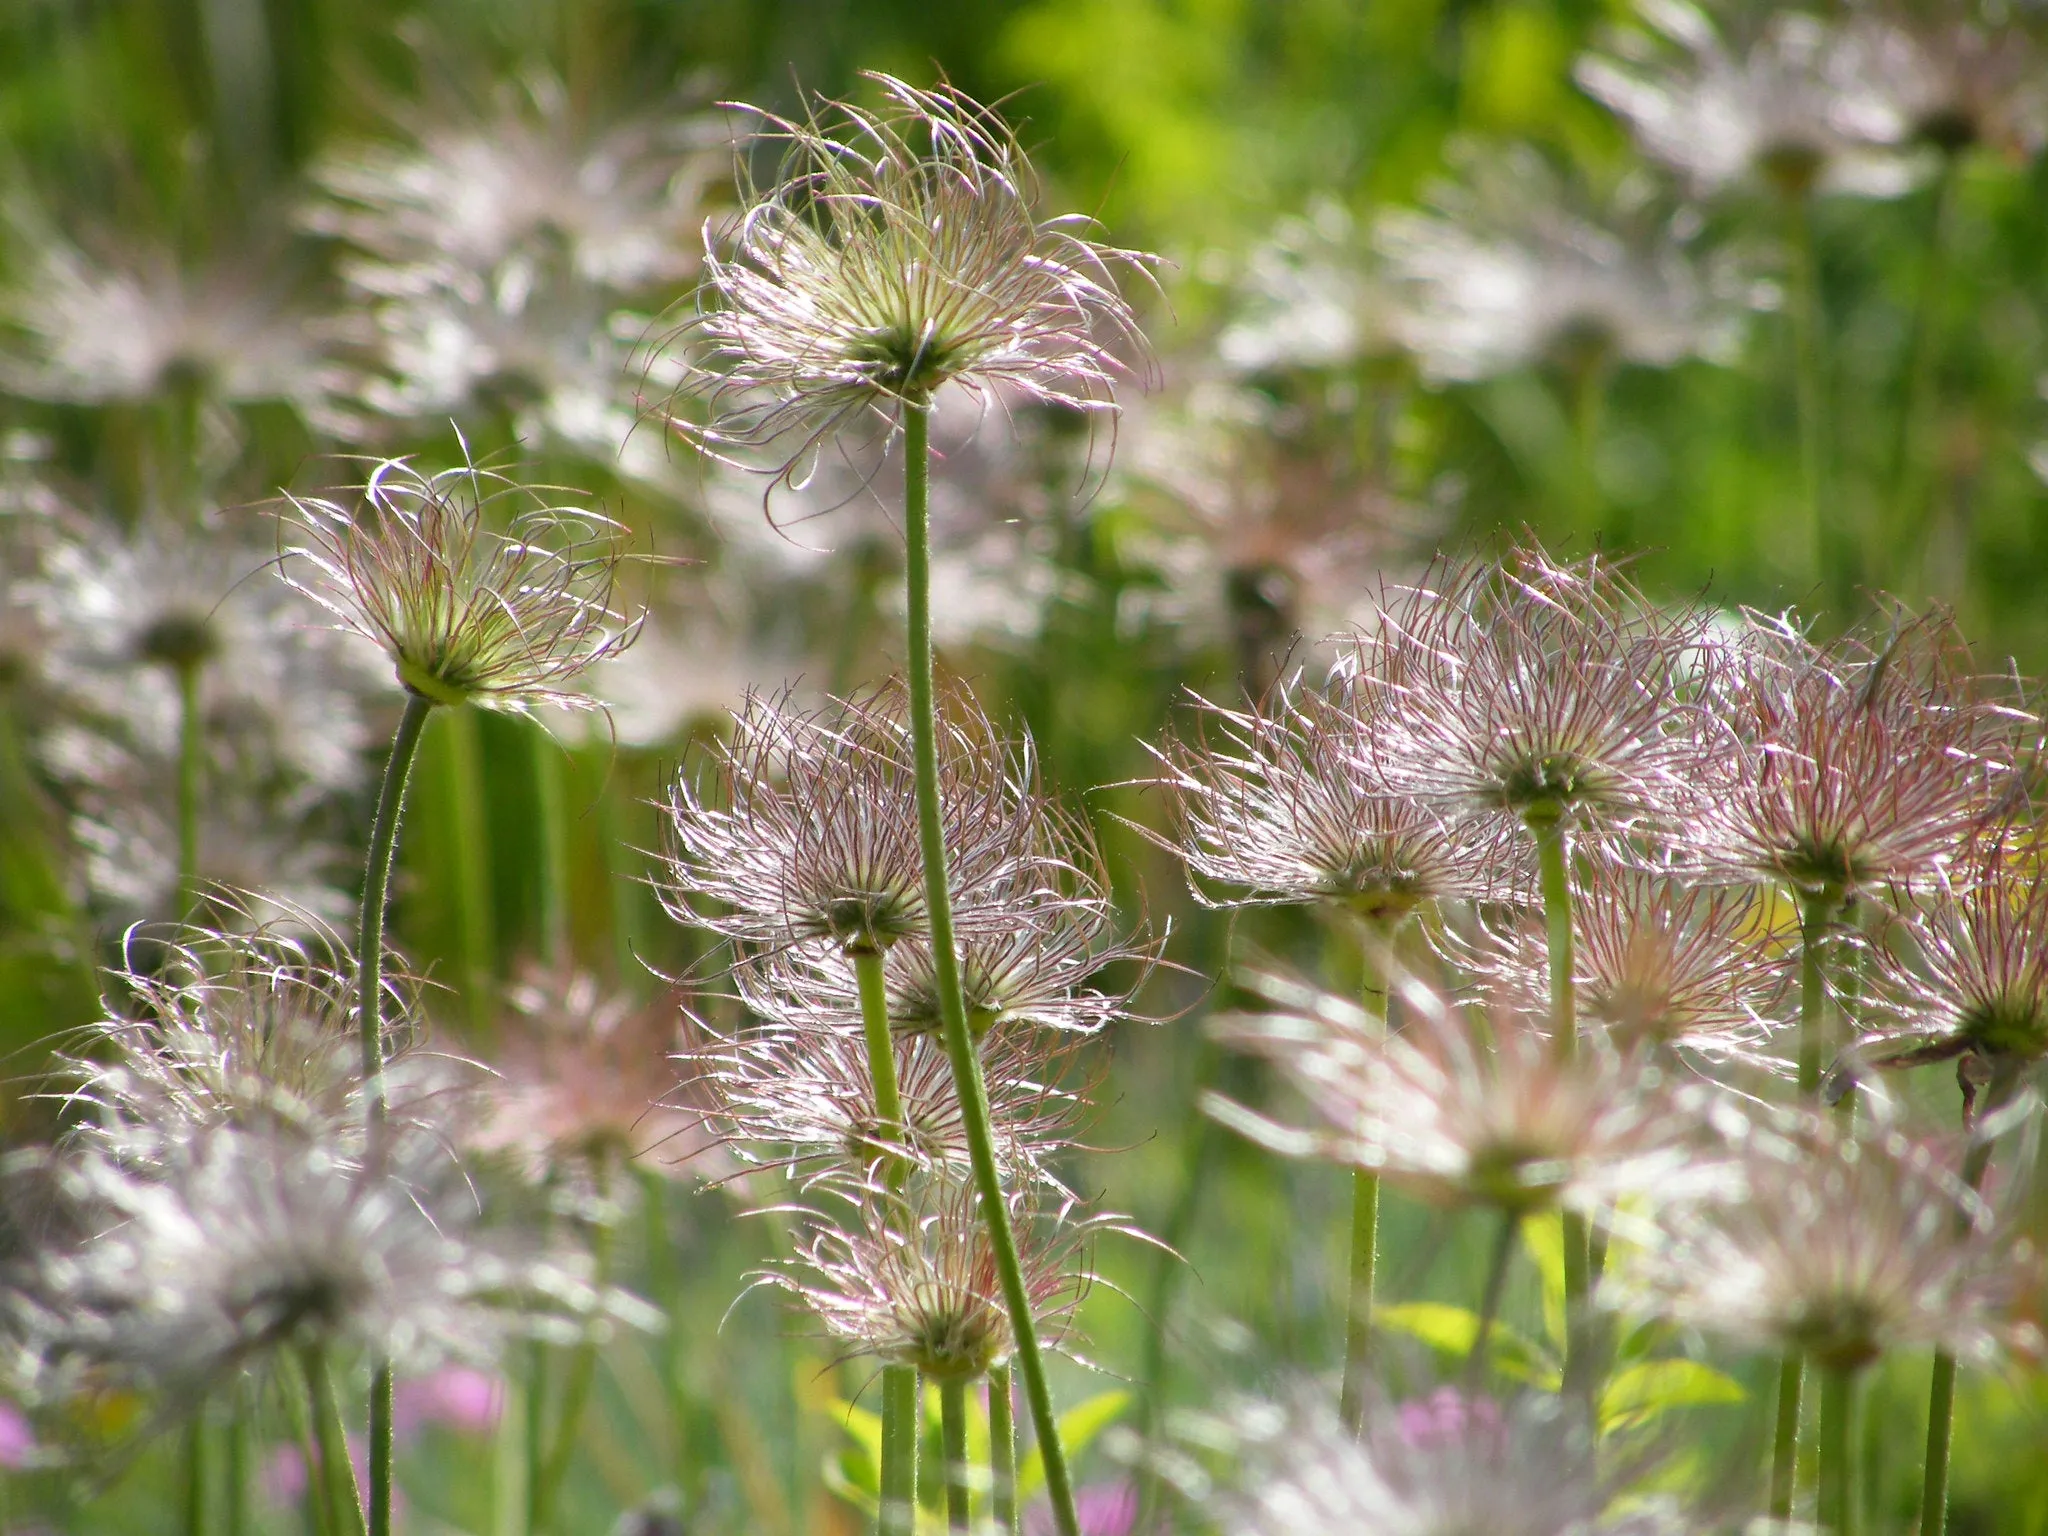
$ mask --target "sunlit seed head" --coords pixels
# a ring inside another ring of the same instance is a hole
[[[554,488],[531,486],[467,458],[459,467],[430,473],[403,459],[375,464],[352,506],[331,499],[288,497],[284,576],[351,629],[383,648],[406,690],[443,706],[471,702],[511,710],[544,703],[566,708],[597,708],[596,702],[568,687],[585,669],[631,644],[640,626],[620,605],[621,531],[611,520],[587,509],[549,502]]]
[[[1038,178],[1013,133],[994,113],[944,84],[928,91],[878,73],[868,77],[884,100],[879,110],[822,101],[801,121],[760,114],[766,139],[784,145],[784,160],[772,185],[757,188],[742,170],[740,214],[724,232],[707,225],[706,277],[697,312],[671,339],[687,375],[669,409],[678,432],[713,455],[748,464],[766,459],[786,482],[804,478],[821,444],[865,419],[892,423],[906,405],[921,405],[949,383],[989,400],[996,390],[1097,415],[1114,412],[1116,382],[1128,370],[1117,349],[1143,350],[1135,316],[1117,288],[1116,268],[1144,271],[1150,259],[1102,245],[1087,236],[1085,219],[1040,216]]]

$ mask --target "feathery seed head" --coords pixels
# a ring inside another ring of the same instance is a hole
[[[1900,623],[1881,643],[1855,635],[1818,648],[1788,620],[1751,616],[1742,638],[1731,646],[1710,695],[1724,745],[1704,757],[1696,803],[1673,839],[1680,857],[1708,874],[1783,881],[1804,893],[1843,899],[1881,883],[1923,884],[1994,811],[2011,775],[2023,714],[1998,704],[1970,668],[1970,654],[1945,614]]]
[[[1926,7],[1883,1],[1854,7],[1840,43],[1844,77],[1869,83],[1872,90],[1894,103],[1908,144],[1928,146],[1950,157],[1980,147],[2031,160],[2048,140],[2048,93],[2042,86],[2040,52],[2031,33],[2004,6],[1968,5]]]
[[[1698,757],[1695,696],[1709,664],[1703,614],[1695,608],[1660,611],[1602,555],[1561,565],[1532,544],[1491,563],[1438,561],[1417,585],[1381,594],[1376,632],[1353,636],[1344,672],[1370,703],[1374,763],[1390,790],[1455,813],[1536,823],[1566,820],[1613,832],[1668,817]]]
[[[972,1185],[941,1176],[902,1196],[871,1189],[855,1200],[845,1226],[813,1214],[797,1244],[797,1262],[768,1272],[762,1280],[794,1293],[851,1352],[906,1366],[940,1380],[978,1377],[1009,1359],[1014,1340],[996,1261]],[[1030,1194],[1008,1196],[1027,1295],[1043,1341],[1056,1348],[1093,1279],[1087,1253],[1096,1234],[1119,1226],[1112,1217],[1077,1215],[1070,1204],[1043,1214]]]
[[[1216,1026],[1220,1040],[1271,1060],[1308,1102],[1320,1124],[1307,1129],[1281,1123],[1215,1095],[1206,1100],[1210,1112],[1255,1141],[1287,1155],[1324,1157],[1365,1169],[1433,1204],[1454,1207],[1483,1206],[1518,1215],[1563,1206],[1582,1210],[1638,1191],[1717,1183],[1722,1169],[1698,1147],[1699,1107],[1690,1093],[1667,1084],[1660,1068],[1643,1056],[1588,1050],[1563,1063],[1535,1025],[1502,1010],[1483,1035],[1463,1012],[1415,987],[1404,988],[1407,1023],[1390,1037],[1379,1020],[1346,999],[1264,976],[1258,983],[1285,1012],[1226,1018]]]
[[[617,610],[621,528],[598,513],[548,502],[549,487],[528,486],[465,455],[462,466],[430,473],[401,458],[377,462],[361,488],[356,509],[330,499],[289,497],[288,529],[301,541],[286,548],[285,579],[386,652],[406,690],[443,706],[469,702],[516,711],[542,702],[565,708],[597,708],[591,699],[566,687],[587,668],[633,643],[641,622]]]
[[[670,797],[666,901],[677,921],[706,926],[743,945],[771,949],[814,939],[828,940],[847,952],[881,952],[925,928],[923,873],[910,729],[902,690],[893,687],[866,700],[833,701],[811,713],[752,695],[733,719],[732,739],[709,748],[710,769],[724,806],[685,780],[678,782]],[[1048,830],[1062,825],[1039,798],[1031,742],[1010,743],[964,692],[948,697],[939,740],[941,815],[955,897],[964,930],[982,905],[998,907],[1061,877],[1058,855],[1047,850]]]
[[[1447,820],[1412,798],[1392,794],[1377,774],[1369,691],[1339,680],[1322,689],[1308,688],[1297,678],[1276,686],[1258,709],[1233,711],[1198,700],[1197,741],[1171,743],[1162,754],[1178,827],[1170,846],[1202,880],[1240,888],[1244,894],[1213,898],[1198,885],[1197,898],[1220,906],[1324,902],[1354,913],[1373,925],[1392,925],[1425,903],[1448,897],[1487,899],[1518,888],[1526,859],[1516,843],[1471,823]]]
[[[874,112],[841,101],[821,103],[802,121],[755,113],[787,151],[775,182],[763,191],[741,176],[741,212],[722,242],[707,224],[704,284],[697,313],[675,333],[686,376],[677,397],[701,396],[708,410],[703,423],[671,413],[676,430],[714,456],[736,462],[772,455],[784,483],[800,482],[826,440],[867,417],[893,424],[904,405],[920,405],[950,382],[989,402],[1000,391],[1093,414],[1114,412],[1119,343],[1143,348],[1135,317],[1117,288],[1116,266],[1143,272],[1150,258],[1098,244],[1077,217],[1040,218],[1038,178],[1012,131],[991,111],[944,84],[926,91],[881,73],[870,75],[885,104]]]
[[[1980,1361],[1996,1353],[2001,1342],[2000,1310],[2027,1255],[2024,1243],[1996,1228],[1982,1203],[1930,1147],[1882,1130],[1844,1131],[1822,1117],[1808,1115],[1785,1123],[1753,1123],[1744,1131],[1739,1162],[1741,1181],[1733,1197],[1702,1203],[1664,1201],[1654,1214],[1661,1236],[1617,1281],[1622,1303],[1738,1339],[1757,1349],[1804,1349],[1826,1367],[1861,1369],[1889,1350],[1937,1347]]]

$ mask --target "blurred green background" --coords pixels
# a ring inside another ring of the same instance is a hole
[[[454,386],[364,405],[405,368],[392,339],[410,320],[335,218],[332,169],[502,120],[540,124],[534,143],[585,144],[622,125],[688,122],[674,163],[700,167],[702,202],[670,232],[687,255],[697,222],[730,205],[725,98],[796,112],[806,91],[860,94],[866,69],[998,99],[1037,157],[1051,207],[1093,213],[1113,243],[1162,254],[1157,293],[1139,293],[1160,376],[1111,442],[1028,412],[956,437],[938,481],[958,589],[945,663],[1040,742],[1048,785],[1095,815],[1126,921],[1168,936],[1137,1023],[1101,1041],[1100,1119],[1074,1178],[1188,1256],[1178,1276],[1143,1247],[1106,1245],[1081,1351],[1108,1375],[1061,1367],[1065,1400],[1128,1386],[1126,1423],[1334,1361],[1346,1182],[1333,1171],[1281,1164],[1205,1127],[1193,1106],[1203,1085],[1258,1099],[1263,1079],[1201,1043],[1231,960],[1266,954],[1348,984],[1345,947],[1296,914],[1221,915],[1192,904],[1177,866],[1126,825],[1161,817],[1138,781],[1183,689],[1223,698],[1271,680],[1298,633],[1311,648],[1378,574],[1413,571],[1432,550],[1527,528],[1555,548],[1635,551],[1652,590],[1812,613],[1823,632],[1866,618],[1878,592],[1954,606],[1988,668],[2048,664],[2041,374],[2048,160],[1984,151],[1901,197],[1814,202],[1826,447],[1817,534],[1801,459],[1782,209],[1763,194],[1715,200],[1688,235],[1744,272],[1733,346],[1657,369],[1541,354],[1472,382],[1442,382],[1379,332],[1374,230],[1460,168],[1526,144],[1561,180],[1601,190],[1646,182],[1654,209],[1683,201],[1639,159],[1624,126],[1573,82],[1573,64],[1623,5],[1362,0],[588,0],[12,0],[0,8],[0,247],[9,369],[0,379],[0,481],[10,582],[30,581],[59,514],[111,531],[213,509],[261,555],[275,537],[252,509],[279,490],[345,481],[348,452],[451,454],[454,432],[592,494],[648,548],[687,562],[646,576],[659,642],[616,690],[616,733],[443,712],[426,743],[403,854],[397,941],[442,984],[441,1031],[488,1057],[506,984],[543,945],[539,803],[558,773],[566,800],[569,944],[578,963],[641,998],[707,957],[647,890],[662,786],[743,685],[846,688],[887,675],[896,650],[893,531],[872,507],[813,500],[786,539],[768,530],[758,489],[696,465],[634,406],[661,393],[645,344],[689,294],[688,273],[562,290],[511,303],[502,266],[474,274],[468,298],[517,334]],[[667,1486],[681,1489],[695,1531],[852,1529],[817,1474],[838,1438],[825,1397],[857,1389],[765,1294],[725,1310],[774,1238],[723,1195],[673,1189],[650,1208],[685,1276],[675,1336],[616,1350],[571,1491],[575,1530],[597,1530]],[[95,789],[50,758],[69,706],[12,627],[0,637],[0,1034],[27,1084],[47,1036],[90,1018],[99,963],[134,913],[96,887],[79,831]],[[211,274],[231,292],[274,295],[302,355],[303,389],[232,390],[224,362],[263,339],[216,328],[128,391],[67,384],[48,337],[115,312],[53,297],[49,251],[70,247],[91,272]],[[1979,1384],[1958,1467],[1956,1531],[2048,1529],[2040,1388]],[[492,1444],[439,1434],[411,1447],[401,1474],[420,1528],[503,1529]],[[1383,1239],[1397,1290],[1468,1302],[1484,1236],[1397,1206]],[[77,1531],[164,1530],[168,1462],[145,1456],[61,1517]],[[1309,293],[1351,295],[1352,345],[1275,342]],[[1879,1384],[1868,1421],[1879,1445],[1914,1445],[1918,1364]],[[320,836],[359,848],[370,782],[360,774],[320,806]],[[1871,1456],[1871,1510],[1902,1521],[1914,1488],[1912,1456]],[[595,367],[613,381],[599,429],[578,436],[556,404]],[[364,685],[366,768],[397,699]],[[20,1141],[47,1130],[49,1108],[18,1094],[6,1111]],[[1707,1414],[1713,1446],[1741,1450],[1743,1416]],[[1508,1311],[1534,1330],[1533,1278]],[[1122,1476],[1098,1440],[1088,1480]],[[522,139],[494,165],[517,186]]]

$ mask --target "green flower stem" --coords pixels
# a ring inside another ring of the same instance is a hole
[[[943,1468],[948,1530],[967,1531],[971,1521],[970,1474],[967,1452],[966,1378],[950,1375],[940,1382],[941,1433],[944,1462]]]
[[[246,1393],[238,1390],[226,1431],[223,1499],[225,1515],[223,1528],[227,1536],[245,1536],[250,1528],[248,1497],[249,1471],[249,1415]]]
[[[1017,1371],[1022,1375],[1039,1445],[1049,1501],[1059,1536],[1081,1536],[1068,1468],[1039,1346],[1037,1324],[1025,1285],[998,1166],[978,1050],[968,1028],[954,937],[938,789],[937,730],[930,613],[929,401],[920,401],[904,407],[907,621],[912,729],[927,911],[945,1044],[961,1109],[975,1183],[1013,1331]]]
[[[911,1366],[889,1365],[882,1369],[882,1465],[883,1533],[896,1531],[892,1519],[905,1510],[914,1525],[916,1503],[917,1401],[916,1371]],[[865,1046],[876,1112],[890,1141],[899,1143],[906,1133],[887,1011],[884,959],[880,950],[860,949],[851,952],[860,1002]],[[891,1190],[901,1192],[906,1169],[903,1159],[892,1154],[885,1159],[887,1183]]]
[[[180,919],[190,918],[199,901],[199,829],[204,747],[204,722],[200,692],[203,666],[194,660],[176,668],[179,697],[179,761],[177,783],[178,883],[176,897]]]
[[[302,1502],[307,1526],[314,1536],[334,1536],[332,1514],[320,1457],[308,1411],[311,1392],[310,1384],[306,1384],[304,1392],[297,1390],[299,1383],[287,1383],[280,1395],[284,1405],[289,1427],[301,1457],[305,1478]]]
[[[446,733],[449,805],[455,842],[454,867],[462,960],[462,988],[471,1025],[479,1031],[489,1026],[493,1000],[494,943],[491,864],[486,825],[486,792],[479,759],[478,720],[473,710],[457,707],[448,711]]]
[[[619,979],[631,985],[642,973],[636,957],[642,952],[640,921],[641,910],[638,881],[627,858],[621,858],[622,852],[636,845],[629,839],[619,810],[622,795],[609,790],[598,797],[597,810],[609,893],[614,964]]]
[[[572,956],[569,920],[569,843],[563,749],[536,723],[529,733],[541,855],[539,871],[540,950],[543,963],[552,969],[566,965]]]
[[[917,1524],[917,1463],[920,1398],[918,1375],[914,1367],[888,1366],[882,1371],[882,1425],[879,1536],[914,1536]]]
[[[1355,1433],[1363,1423],[1373,1321],[1381,1181],[1376,1173],[1359,1167],[1352,1174],[1352,1216],[1348,1271],[1345,1356],[1340,1398],[1340,1421]],[[1391,996],[1382,959],[1390,954],[1395,925],[1382,923],[1369,926],[1366,940],[1362,992],[1367,1013],[1373,1012],[1376,998],[1383,1030],[1389,1019]]]
[[[302,1362],[307,1383],[318,1462],[317,1471],[309,1469],[309,1477],[319,1476],[326,1491],[330,1528],[339,1536],[365,1536],[364,1511],[349,1456],[339,1404],[323,1348],[316,1345],[304,1348]]]
[[[1578,1051],[1576,1000],[1573,903],[1566,832],[1561,815],[1551,814],[1527,818],[1538,848],[1540,881],[1546,924],[1553,1052],[1560,1064],[1575,1061]],[[1598,1388],[1590,1299],[1589,1233],[1584,1216],[1568,1210],[1562,1214],[1563,1256],[1566,1318],[1566,1355],[1563,1374],[1563,1395],[1582,1401],[1590,1416]]]
[[[588,1332],[571,1357],[553,1438],[530,1496],[531,1519],[536,1531],[552,1528],[555,1503],[577,1445],[580,1429],[596,1377],[599,1354],[599,1338]],[[595,1218],[591,1239],[592,1285],[600,1297],[609,1282],[615,1232],[612,1198],[615,1172],[610,1155],[597,1158],[592,1169]]]
[[[650,1286],[668,1324],[662,1340],[662,1385],[669,1422],[669,1480],[679,1489],[687,1486],[686,1473],[689,1461],[689,1407],[684,1378],[684,1310],[680,1268],[670,1245],[668,1179],[643,1161],[633,1170],[641,1185]]]
[[[1954,1398],[1957,1364],[1954,1354],[1941,1350],[1934,1357],[1930,1382],[1928,1425],[1919,1526],[1920,1536],[1943,1536],[1946,1526]],[[2015,1061],[2002,1057],[1994,1064],[1992,1079],[1985,1092],[1982,1114],[1989,1117],[2006,1103],[2019,1084],[2021,1073]],[[1993,1140],[1979,1132],[1973,1139],[1963,1165],[1964,1182],[1973,1193],[1981,1189],[1993,1152]]]
[[[1828,418],[1823,356],[1823,318],[1811,192],[1803,189],[1786,196],[1787,250],[1791,271],[1789,314],[1792,333],[1801,471],[1814,578],[1826,576],[1826,494]]]
[[[1856,1536],[1853,1415],[1855,1380],[1850,1369],[1837,1366],[1822,1370],[1819,1433],[1819,1479],[1817,1513],[1819,1527],[1837,1536]]]
[[[548,1347],[536,1339],[528,1345],[528,1384],[523,1406],[523,1465],[525,1473],[525,1536],[537,1536],[542,1529],[540,1505],[543,1469],[547,1453]]]
[[[384,928],[393,858],[411,769],[432,704],[423,696],[409,692],[385,767],[368,850],[358,937],[358,1012],[367,1105],[368,1137],[372,1162],[381,1155],[385,1107],[383,1072],[383,985]],[[370,1524],[371,1536],[390,1536],[393,1378],[388,1363],[379,1362],[373,1372],[369,1414]]]
[[[1803,1356],[1790,1350],[1780,1363],[1769,1492],[1769,1514],[1774,1521],[1785,1521],[1790,1519],[1796,1481],[1797,1443],[1803,1391]]]
[[[1490,1257],[1474,1337],[1464,1368],[1466,1393],[1477,1393],[1483,1384],[1489,1343],[1498,1315],[1520,1225],[1519,1213],[1505,1210],[1501,1215],[1498,1232]]]
[[[206,1516],[207,1504],[207,1428],[203,1399],[186,1424],[183,1448],[184,1475],[181,1530],[188,1536],[205,1536],[209,1529]]]
[[[1012,1375],[1009,1365],[991,1367],[988,1378],[988,1416],[990,1443],[990,1465],[994,1524],[1001,1536],[1014,1536],[1021,1530],[1016,1492],[1016,1433]]]

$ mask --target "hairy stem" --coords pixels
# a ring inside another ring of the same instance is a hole
[[[542,1529],[541,1510],[542,1469],[546,1460],[546,1436],[549,1364],[548,1346],[536,1339],[528,1345],[528,1386],[524,1401],[523,1425],[525,1488],[525,1536],[538,1536]]]
[[[1573,906],[1567,839],[1562,816],[1531,817],[1528,822],[1537,842],[1541,890],[1545,915],[1553,1050],[1559,1063],[1573,1062],[1578,1051]],[[1566,1355],[1563,1374],[1563,1394],[1582,1403],[1590,1419],[1598,1388],[1590,1300],[1589,1234],[1584,1216],[1568,1210],[1562,1216],[1566,1327]]]
[[[988,1379],[988,1415],[990,1442],[990,1465],[994,1524],[1000,1536],[1014,1536],[1021,1530],[1016,1492],[1016,1434],[1012,1375],[1009,1365],[991,1367]]]
[[[319,1471],[327,1497],[330,1528],[339,1536],[362,1536],[366,1528],[361,1497],[350,1460],[339,1404],[324,1350],[315,1344],[304,1349],[302,1363],[307,1383]]]
[[[540,1469],[530,1502],[535,1529],[544,1531],[552,1526],[554,1505],[577,1444],[582,1421],[595,1380],[600,1345],[596,1335],[586,1334],[571,1357],[552,1443]],[[601,1295],[609,1280],[614,1238],[614,1215],[611,1203],[614,1171],[610,1156],[599,1158],[593,1166],[594,1199],[597,1215],[591,1236],[592,1286]]]
[[[982,1217],[986,1224],[1014,1335],[1017,1371],[1022,1375],[1042,1458],[1049,1500],[1059,1536],[1080,1536],[1069,1472],[1039,1346],[1037,1323],[1025,1285],[995,1152],[980,1058],[967,1021],[954,937],[938,788],[937,733],[930,609],[929,402],[904,407],[906,483],[905,496],[907,619],[912,728],[926,901],[945,1044],[961,1110]]]
[[[1796,1483],[1797,1442],[1803,1395],[1804,1359],[1796,1350],[1786,1353],[1780,1365],[1773,1439],[1773,1448],[1767,1510],[1774,1521],[1784,1521],[1790,1518]]]
[[[1363,1423],[1373,1321],[1381,1182],[1377,1174],[1360,1167],[1353,1172],[1352,1217],[1349,1255],[1344,1368],[1340,1396],[1340,1421],[1355,1434]],[[1368,1014],[1377,1000],[1383,1030],[1387,1024],[1392,995],[1387,974],[1393,926],[1380,923],[1369,928],[1364,946],[1362,994]]]
[[[658,1170],[641,1161],[633,1169],[641,1183],[650,1285],[667,1322],[661,1345],[661,1372],[664,1401],[669,1419],[668,1456],[670,1481],[679,1489],[687,1487],[686,1471],[689,1459],[689,1409],[683,1372],[683,1314],[680,1273],[671,1245],[668,1181]]]
[[[1946,1526],[1954,1399],[1957,1363],[1953,1353],[1939,1350],[1934,1357],[1930,1382],[1928,1429],[1923,1474],[1923,1486],[1918,1529],[1921,1536],[1943,1536]],[[2021,1081],[2021,1073],[2014,1061],[2001,1057],[1996,1063],[1984,1097],[1982,1115],[1989,1117],[2007,1102]],[[1991,1161],[1994,1140],[1979,1128],[1973,1137],[1963,1167],[1964,1182],[1973,1193],[1981,1189]]]
[[[186,1424],[183,1447],[182,1530],[186,1536],[204,1536],[209,1529],[206,1518],[207,1460],[207,1430],[203,1401]]]
[[[490,849],[487,842],[485,785],[479,760],[478,723],[475,711],[459,708],[449,713],[446,730],[446,769],[454,847],[454,869],[462,963],[462,990],[471,1025],[480,1029],[488,1026],[493,1002],[494,930]]]
[[[971,1514],[969,1478],[971,1474],[967,1456],[966,1378],[950,1375],[939,1384],[944,1484],[948,1530],[963,1531],[969,1529]]]
[[[1908,344],[1892,470],[1893,502],[1891,524],[1900,553],[1924,556],[1927,530],[1925,518],[1932,457],[1929,441],[1937,405],[1935,381],[1941,313],[1946,292],[1948,262],[1960,176],[1956,154],[1943,153],[1934,185],[1926,249]],[[1896,569],[1885,574],[1888,581],[1896,583],[1909,573]]]
[[[1822,1370],[1819,1433],[1819,1477],[1817,1513],[1819,1527],[1838,1536],[1856,1536],[1853,1412],[1855,1380],[1851,1370],[1837,1366]]]
[[[245,1536],[250,1528],[248,1491],[249,1477],[249,1414],[248,1393],[238,1390],[226,1430],[224,1465],[224,1530],[227,1536]]]
[[[313,1536],[335,1536],[331,1506],[327,1496],[327,1485],[309,1411],[312,1388],[307,1382],[302,1393],[297,1382],[286,1382],[280,1394],[290,1429],[304,1468],[304,1485],[301,1498],[306,1525]]]
[[[386,1105],[383,1077],[383,983],[384,928],[392,865],[410,772],[432,703],[423,696],[409,692],[384,771],[368,849],[358,936],[358,1014],[367,1109],[369,1154],[373,1166],[381,1156]],[[393,1440],[393,1379],[388,1363],[379,1362],[373,1369],[369,1408],[370,1536],[389,1536],[391,1515],[391,1471]]]
[[[1466,1393],[1476,1393],[1483,1385],[1489,1342],[1498,1314],[1520,1224],[1519,1214],[1503,1211],[1489,1262],[1474,1337],[1464,1368]]]
[[[178,881],[176,897],[180,919],[190,918],[199,902],[199,830],[204,748],[204,722],[200,693],[203,665],[189,660],[176,668],[179,696],[179,757],[176,804],[178,844]]]
[[[914,1367],[888,1364],[882,1370],[882,1530],[885,1536],[899,1529],[908,1532],[915,1520],[918,1394]],[[906,1133],[887,1011],[884,959],[880,950],[862,948],[851,952],[860,1001],[864,1040],[876,1115],[890,1148],[900,1146]],[[900,1193],[907,1170],[903,1158],[890,1149],[883,1156],[888,1187]],[[910,1523],[891,1523],[900,1518]]]

